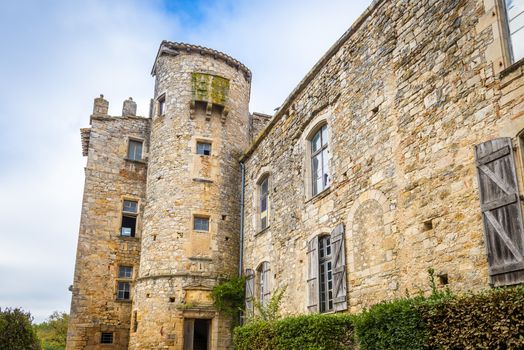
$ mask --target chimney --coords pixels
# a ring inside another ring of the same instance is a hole
[[[109,103],[108,101],[104,99],[104,95],[102,94],[101,93],[100,97],[94,99],[93,114],[93,116],[103,116],[108,115],[108,109]]]
[[[122,116],[136,116],[137,105],[136,102],[133,101],[132,97],[129,97],[128,99],[123,102]]]

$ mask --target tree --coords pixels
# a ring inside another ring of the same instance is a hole
[[[61,350],[65,349],[66,344],[68,321],[69,321],[69,317],[68,313],[55,311],[46,321],[39,324],[35,325],[35,329],[40,339],[43,350]]]
[[[19,308],[7,308],[3,310],[0,307],[0,350],[40,350],[41,348],[36,334],[32,327],[32,317],[29,312],[25,312]]]

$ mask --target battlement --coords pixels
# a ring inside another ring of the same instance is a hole
[[[93,111],[91,117],[106,117],[110,115],[108,115],[109,101],[105,99],[103,94],[100,94],[100,96],[94,99],[93,107]],[[123,117],[136,116],[137,109],[137,105],[133,98],[129,97],[128,99],[124,100],[122,110],[121,116]]]

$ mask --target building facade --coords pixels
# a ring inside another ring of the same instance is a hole
[[[126,99],[121,117],[107,116],[107,100],[96,98],[90,128],[82,130],[83,151],[88,156],[67,349],[228,349],[230,345],[230,320],[213,309],[209,293],[216,283],[241,271],[247,276],[246,312],[253,312],[253,299],[264,304],[278,288],[286,288],[282,305],[284,313],[331,312],[356,312],[379,301],[428,290],[428,268],[436,270],[438,284],[459,292],[524,282],[524,235],[521,200],[524,175],[524,33],[524,1],[472,0],[376,0],[309,72],[272,117],[248,112],[251,72],[238,61],[222,53],[194,45],[162,42],[152,71],[157,80],[149,118],[137,117],[134,101]]]

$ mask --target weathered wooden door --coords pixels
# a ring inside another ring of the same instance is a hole
[[[185,319],[184,322],[184,350],[193,350],[194,332],[194,324],[195,320],[193,319]]]
[[[489,266],[490,285],[501,286],[515,284],[524,282],[524,231],[522,219],[522,211],[517,179],[514,155],[511,138],[497,138],[475,146],[476,164],[477,168],[481,207]]]

